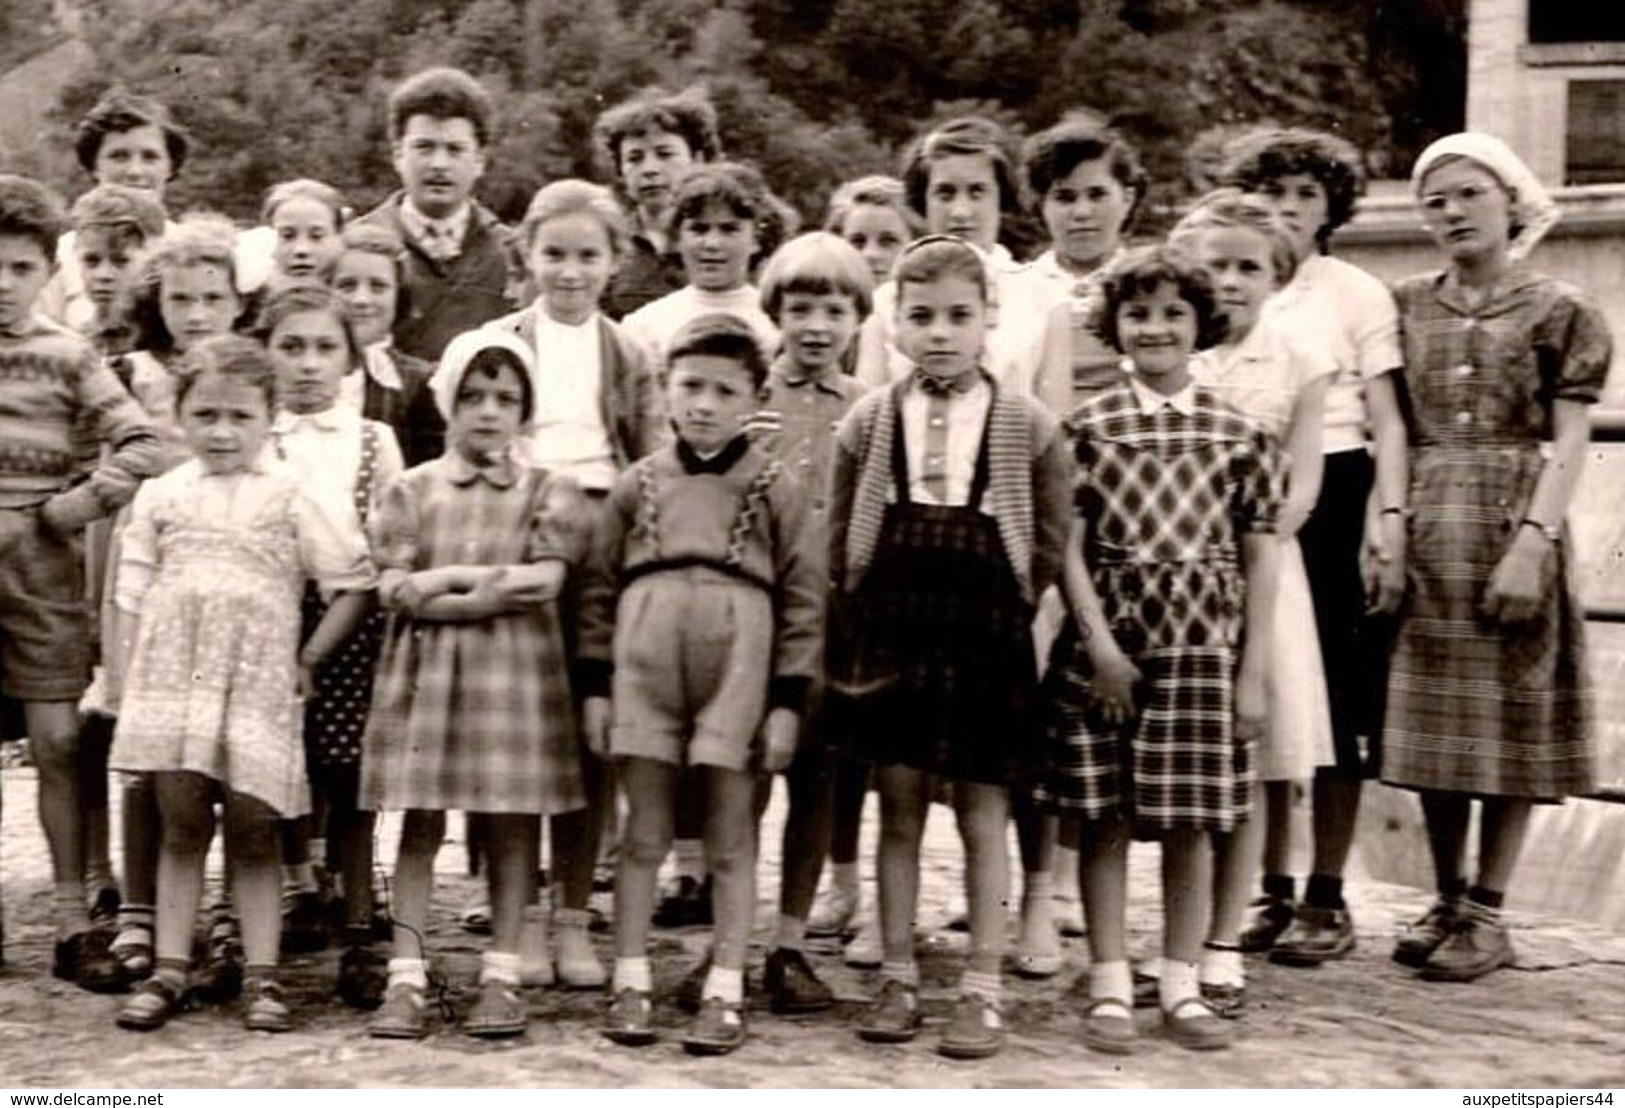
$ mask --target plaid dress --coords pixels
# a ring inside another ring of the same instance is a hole
[[[1245,584],[1239,549],[1242,534],[1271,530],[1281,502],[1281,458],[1271,439],[1203,388],[1195,388],[1189,414],[1168,406],[1148,415],[1130,386],[1105,391],[1079,408],[1074,418],[1079,472],[1076,507],[1089,529],[1084,557],[1115,640],[1143,674],[1136,718],[1119,727],[1105,723],[1093,693],[1087,652],[1072,621],[1055,645],[1049,679],[1053,771],[1041,797],[1062,813],[1092,819],[1126,811],[1142,835],[1175,829],[1230,830],[1248,815],[1254,773],[1252,744],[1237,740],[1234,729],[1234,680],[1244,616]]]
[[[401,612],[390,616],[363,745],[361,805],[378,809],[553,814],[583,807],[577,731],[561,617],[556,604],[469,622],[416,621]],[[411,470],[390,490],[371,523],[375,560],[381,570],[418,571],[454,565],[507,566],[558,558],[579,566],[589,539],[590,515],[584,498],[572,481],[511,463],[479,469],[454,451]]]
[[[1543,466],[1539,443],[1551,435],[1551,401],[1596,402],[1610,365],[1611,343],[1604,318],[1567,285],[1514,266],[1479,304],[1470,304],[1447,273],[1412,278],[1397,288],[1412,416],[1410,590],[1390,669],[1383,780],[1403,787],[1550,800],[1588,791],[1596,782],[1591,706],[1584,665],[1583,614],[1576,592],[1572,551],[1567,534],[1548,550],[1541,576],[1546,585],[1544,609],[1532,623],[1511,629],[1480,617],[1485,584],[1523,521]]]

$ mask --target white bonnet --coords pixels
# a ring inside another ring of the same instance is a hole
[[[1417,160],[1411,178],[1413,192],[1420,198],[1425,177],[1440,162],[1448,158],[1465,158],[1479,165],[1496,177],[1513,198],[1514,215],[1520,229],[1509,244],[1509,255],[1515,259],[1523,259],[1560,219],[1561,211],[1531,170],[1503,140],[1487,133],[1467,131],[1446,136],[1429,145]]]

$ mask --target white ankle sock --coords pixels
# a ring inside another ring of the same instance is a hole
[[[404,984],[411,985],[421,990],[426,990],[428,986],[426,963],[423,958],[390,958],[387,965],[389,985]]]
[[[1245,971],[1242,955],[1239,950],[1219,950],[1204,948],[1200,964],[1199,979],[1200,984],[1241,986],[1245,984]]]
[[[741,1004],[743,1000],[743,984],[744,974],[742,969],[730,970],[713,964],[709,969],[701,993],[702,999],[718,998],[730,1004]]]
[[[1131,969],[1128,960],[1093,963],[1089,968],[1090,978],[1089,996],[1092,1000],[1113,999],[1120,1001],[1128,1008],[1133,1008],[1133,990]],[[1117,1014],[1113,1008],[1102,1009],[1103,1014]]]
[[[624,989],[629,988],[641,993],[652,993],[652,974],[650,960],[646,957],[633,957],[631,958],[617,958],[614,965],[612,989],[617,993]]]
[[[1178,1003],[1200,995],[1198,981],[1198,963],[1164,958],[1162,964],[1162,973],[1159,985],[1159,1001],[1164,1012],[1171,1012]],[[1193,1005],[1180,1015],[1196,1016],[1201,1012]]]
[[[1002,997],[1002,985],[999,973],[984,973],[966,970],[961,976],[960,985],[960,993],[976,996],[985,1000],[995,1008],[999,1007]]]
[[[494,982],[517,987],[520,983],[520,970],[521,956],[516,952],[484,951],[481,956],[480,983]]]
[[[919,979],[918,965],[914,960],[903,962],[884,962],[881,967],[881,975],[883,979],[896,980],[912,989],[918,989]]]

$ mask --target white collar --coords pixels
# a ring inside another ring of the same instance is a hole
[[[336,403],[324,411],[312,413],[296,413],[280,408],[273,421],[271,430],[274,434],[283,435],[308,428],[326,432],[342,431],[361,417],[348,405]]]
[[[364,372],[381,386],[392,391],[401,391],[404,385],[394,358],[391,338],[387,337],[365,348],[362,360]]]
[[[1177,392],[1171,395],[1165,395],[1149,387],[1131,373],[1129,379],[1142,413],[1148,416],[1155,415],[1166,407],[1171,407],[1179,414],[1187,416],[1194,414],[1195,408],[1195,382],[1193,381]]]

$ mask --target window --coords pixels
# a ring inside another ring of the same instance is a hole
[[[1625,80],[1574,80],[1568,84],[1568,128],[1565,178],[1569,184],[1582,184],[1625,181]]]
[[[1625,5],[1616,0],[1528,0],[1528,18],[1529,42],[1537,44],[1553,44],[1587,42],[1625,42]]]

